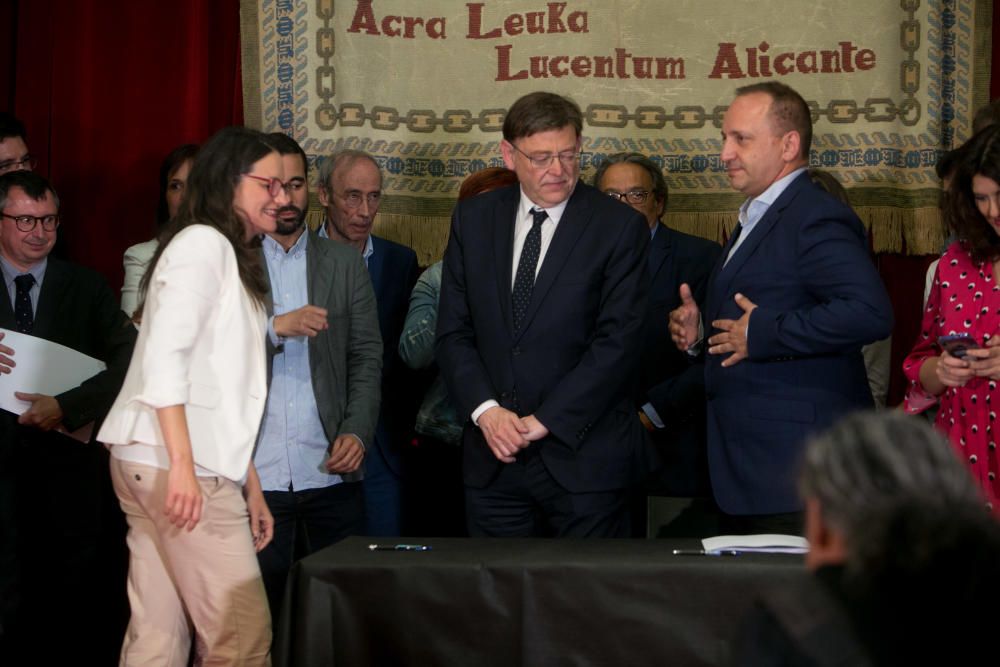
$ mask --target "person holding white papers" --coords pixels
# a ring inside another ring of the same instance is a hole
[[[61,224],[59,198],[49,183],[37,173],[20,170],[0,175],[0,271],[4,280],[0,296],[0,328],[57,343],[105,362],[107,369],[58,394],[23,393],[28,380],[17,369],[38,361],[12,345],[11,336],[0,331],[0,389],[8,400],[21,399],[31,406],[20,415],[0,411],[0,664],[25,664],[23,650],[37,660],[39,646],[45,646],[45,662],[58,665],[77,663],[79,645],[92,646],[95,662],[108,663],[124,627],[116,621],[125,613],[123,539],[125,527],[111,493],[106,452],[94,442],[78,442],[59,432],[99,425],[121,385],[135,342],[135,331],[119,308],[114,294],[102,276],[87,268],[50,257]],[[60,642],[48,640],[54,627],[59,628]]]

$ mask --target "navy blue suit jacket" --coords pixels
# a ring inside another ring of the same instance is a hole
[[[553,478],[571,493],[623,488],[634,480],[644,455],[644,437],[630,397],[640,350],[642,322],[646,312],[648,228],[639,213],[579,182],[568,202],[540,268],[521,330],[513,330],[511,308],[514,223],[521,190],[517,184],[460,202],[455,209],[444,264],[438,325],[437,360],[460,415],[467,416],[489,398],[522,416],[534,414],[551,434],[534,444]],[[464,432],[464,478],[468,486],[488,486],[502,465],[487,446],[480,430],[468,422]]]
[[[721,247],[717,243],[674,230],[660,224],[650,243],[649,259],[650,289],[642,351],[637,409],[649,402],[666,427],[652,434],[657,456],[648,490],[656,494],[679,496],[707,495],[709,491],[706,451],[704,373],[701,360],[677,349],[671,340],[668,327],[669,313],[680,306],[679,286],[688,283],[696,303],[703,305],[710,275],[721,253]]]
[[[375,294],[380,331],[384,348],[382,375],[382,407],[376,430],[376,448],[397,475],[401,474],[401,449],[412,433],[417,408],[421,397],[413,395],[416,390],[410,381],[411,375],[398,356],[398,345],[408,309],[410,294],[419,274],[416,253],[408,247],[372,235],[373,253],[368,262],[368,269]]]
[[[720,364],[729,355],[708,355],[705,366],[708,403],[708,454],[713,493],[721,509],[732,515],[796,512],[802,508],[795,486],[798,465],[807,437],[825,428],[847,412],[873,406],[860,346],[888,336],[892,328],[892,305],[869,255],[864,228],[852,210],[819,188],[803,173],[777,198],[724,267],[725,253],[713,272],[704,309],[706,338],[714,333],[710,323],[719,318],[738,320],[744,314],[733,298],[739,292],[757,305],[748,322],[748,358],[727,369]]]

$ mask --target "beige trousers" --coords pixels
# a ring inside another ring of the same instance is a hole
[[[131,618],[121,652],[120,665],[184,667],[190,654],[192,625],[195,634],[195,665],[270,665],[271,626],[267,602],[250,530],[246,504],[238,484],[222,477],[198,477],[204,497],[202,518],[191,532],[170,524],[164,513],[168,472],[154,467],[110,458],[114,488],[129,525],[127,541],[130,552],[128,583]]]

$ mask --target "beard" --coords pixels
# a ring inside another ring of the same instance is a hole
[[[279,209],[277,213],[276,229],[275,234],[286,236],[293,234],[299,230],[304,223],[305,217],[305,211],[292,204],[289,204]],[[293,212],[294,216],[288,214]]]

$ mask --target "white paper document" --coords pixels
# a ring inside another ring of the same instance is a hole
[[[19,415],[26,411],[31,404],[16,398],[14,392],[36,393],[55,396],[78,386],[84,381],[106,369],[104,362],[59,344],[18,332],[0,328],[4,336],[0,343],[13,349],[15,353],[12,358],[16,364],[9,374],[0,374],[0,408]],[[84,426],[80,433],[66,433],[78,439],[89,438],[89,428]]]
[[[733,551],[767,553],[782,553],[803,554],[808,552],[809,546],[804,537],[778,534],[756,534],[752,535],[719,536],[702,539],[703,550],[708,554]]]

